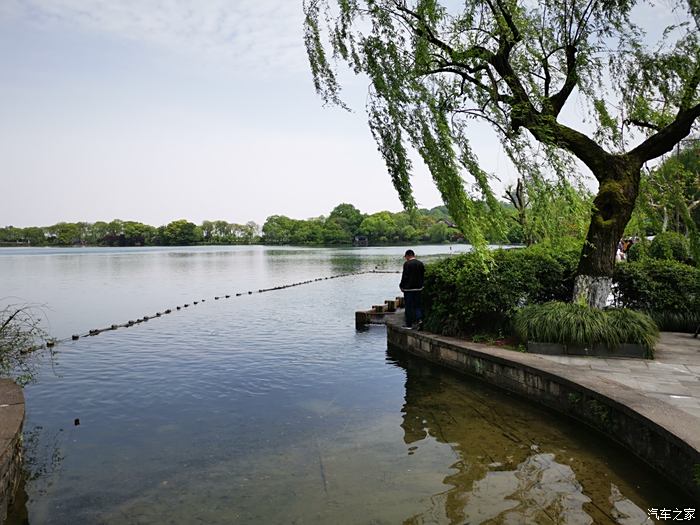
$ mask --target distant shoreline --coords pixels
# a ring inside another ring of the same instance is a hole
[[[270,244],[260,242],[256,243],[202,243],[183,245],[144,245],[112,246],[96,244],[76,244],[70,245],[48,244],[8,243],[0,243],[0,248],[72,248],[76,249],[87,248],[173,248],[196,247],[211,247],[220,246],[224,247],[241,246],[291,247],[322,248],[339,248],[386,247],[409,246],[449,246],[453,245],[468,246],[471,244],[464,242],[443,242],[439,243],[431,242],[406,242],[369,244],[365,246],[361,246],[349,244]],[[517,243],[498,243],[492,245],[507,246],[517,246]]]

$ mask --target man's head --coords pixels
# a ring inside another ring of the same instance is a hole
[[[405,252],[404,258],[407,260],[409,260],[415,258],[415,254],[413,250],[409,249]]]

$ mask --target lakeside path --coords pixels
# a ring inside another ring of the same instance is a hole
[[[626,446],[661,473],[669,477],[700,499],[700,487],[697,477],[700,466],[700,341],[690,334],[662,332],[653,361],[644,359],[555,356],[526,353],[421,331],[407,330],[399,325],[404,315],[397,315],[387,321],[388,343],[395,347],[465,373],[524,396],[581,420]]]
[[[601,387],[607,389],[621,384],[632,389],[640,395],[641,399],[648,399],[652,405],[659,400],[672,406],[685,413],[684,421],[676,421],[672,426],[687,427],[700,441],[700,339],[693,338],[691,334],[668,332],[661,332],[659,341],[656,347],[654,360],[618,358],[614,359],[526,354],[534,357],[561,364],[600,383]]]

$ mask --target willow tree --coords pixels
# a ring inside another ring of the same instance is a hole
[[[403,205],[408,209],[415,207],[411,189],[409,149],[414,148],[426,164],[453,218],[472,244],[484,245],[483,201],[495,215],[499,207],[491,188],[492,177],[481,168],[469,141],[470,124],[476,119],[486,121],[496,131],[507,154],[525,177],[541,181],[553,177],[575,177],[583,163],[599,183],[578,270],[575,294],[586,297],[590,305],[602,306],[610,289],[616,246],[633,211],[639,188],[641,168],[645,163],[669,151],[690,132],[700,114],[698,90],[700,70],[697,0],[674,4],[674,19],[684,22],[666,29],[652,47],[642,27],[632,21],[634,0],[554,0],[550,2],[524,2],[516,0],[469,0],[442,4],[437,0],[305,0],[305,40],[316,89],[326,103],[343,105],[336,66],[344,61],[356,74],[366,74],[371,84],[367,107],[369,125]],[[579,126],[570,124],[581,111],[571,110],[573,98],[585,108]]]

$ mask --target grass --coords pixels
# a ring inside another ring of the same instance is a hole
[[[700,326],[700,312],[696,312],[688,311],[684,312],[664,311],[648,311],[647,314],[654,320],[661,330],[666,331],[692,333]]]
[[[640,344],[651,356],[658,337],[658,328],[655,323],[648,315],[628,309],[620,309],[600,310],[576,303],[550,302],[545,304],[524,306],[515,314],[514,325],[516,333],[521,340],[565,344],[587,345],[604,344],[613,349],[624,343]]]

